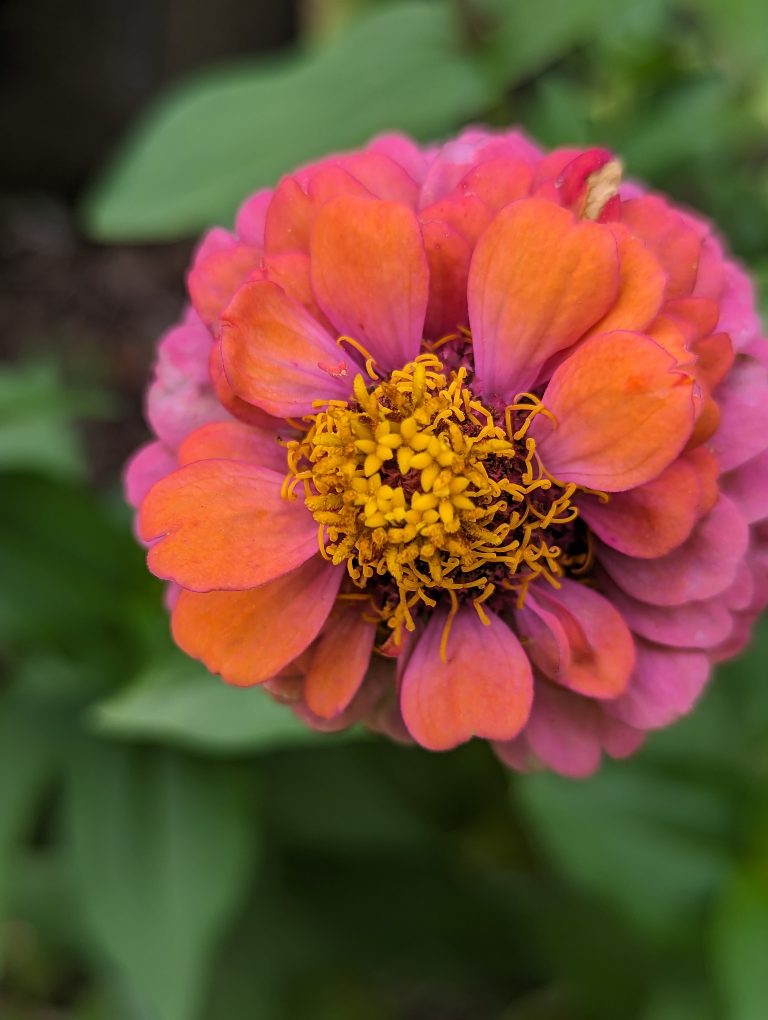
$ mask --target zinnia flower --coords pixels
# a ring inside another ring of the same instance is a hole
[[[201,241],[188,278],[191,307],[161,342],[147,413],[158,439],[135,455],[126,482],[153,573],[171,583],[172,627],[177,645],[234,685],[262,684],[314,726],[335,729],[357,722],[438,751],[475,737],[487,739],[505,763],[520,770],[540,763],[571,776],[593,772],[604,752],[619,758],[637,749],[646,731],[666,725],[691,708],[716,662],[740,650],[768,596],[768,363],[749,281],[704,220],[635,185],[621,183],[620,163],[606,150],[558,150],[545,155],[521,134],[470,130],[440,148],[422,150],[403,136],[382,136],[362,152],[332,157],[302,169],[244,203],[232,233],[216,228]]]

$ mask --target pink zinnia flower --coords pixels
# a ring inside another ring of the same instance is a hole
[[[137,453],[127,472],[127,487],[155,575],[172,582],[173,632],[179,646],[233,685],[263,684],[314,726],[337,729],[356,721],[438,751],[481,736],[515,769],[541,763],[570,776],[594,771],[603,751],[618,758],[636,750],[647,730],[666,725],[692,708],[715,662],[738,652],[768,597],[768,364],[749,282],[704,221],[621,179],[619,163],[605,150],[541,152],[521,134],[470,130],[438,149],[423,150],[399,135],[377,139],[366,149],[305,167],[244,203],[233,234],[216,228],[202,240],[188,278],[191,309],[161,341],[147,413],[158,440]]]

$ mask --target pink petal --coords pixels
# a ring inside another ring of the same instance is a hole
[[[639,639],[637,666],[627,692],[615,701],[604,703],[605,710],[627,724],[643,729],[654,729],[668,725],[691,710],[709,677],[709,659],[702,652],[665,649]]]
[[[490,625],[484,626],[473,609],[463,608],[454,619],[447,645],[446,662],[440,658],[440,645],[448,616],[445,611],[434,611],[404,671],[401,690],[401,708],[403,719],[410,733],[419,744],[433,750],[446,750],[475,736],[499,740],[511,739],[519,732],[528,717],[532,694],[532,677],[530,664],[519,642],[512,632],[495,614],[488,612]]]
[[[728,498],[723,495],[708,515],[702,519],[684,544],[663,557],[650,560],[637,560],[600,544],[596,550],[597,558],[613,579],[626,593],[643,602],[661,606],[676,606],[691,601],[706,600],[720,593],[732,582],[748,544],[748,528],[741,514]]]
[[[250,196],[240,207],[237,213],[235,224],[236,233],[245,243],[263,248],[266,216],[273,193],[271,189],[263,189]]]
[[[579,693],[597,698],[614,698],[625,689],[634,666],[634,643],[625,622],[613,605],[599,593],[574,581],[563,579],[558,590],[541,590],[537,588],[529,593],[524,606],[516,611],[519,634],[531,659],[550,679]]]
[[[637,634],[655,643],[693,649],[697,648],[706,649],[716,646],[727,638],[733,628],[732,617],[722,595],[705,600],[690,601],[677,606],[656,606],[633,599],[607,578],[601,580],[601,589],[623,616],[630,628]]]
[[[280,431],[284,437],[290,430],[277,419],[273,419],[275,428],[271,429],[238,422],[217,422],[204,426],[187,436],[178,450],[178,467],[201,460],[217,459],[240,460],[257,464],[284,475],[287,471],[286,447],[279,445]]]
[[[748,523],[754,523],[768,518],[768,448],[758,455],[724,476],[721,480],[722,489],[737,506]]]
[[[611,494],[607,503],[594,496],[586,495],[579,498],[580,513],[593,532],[608,545],[630,556],[642,558],[654,558],[664,555],[683,543],[691,532],[699,516],[701,491],[696,470],[682,458],[679,458],[658,477],[634,489]]]
[[[540,680],[536,685],[533,706],[524,734],[532,751],[544,764],[563,775],[580,778],[590,775],[599,767],[602,754],[602,743],[600,729],[600,715],[594,703],[567,690]]]
[[[133,508],[138,508],[144,497],[157,481],[177,468],[177,460],[173,452],[161,442],[154,441],[146,444],[137,450],[126,465],[123,477],[123,486],[126,500]]]
[[[715,393],[721,414],[719,428],[707,444],[719,461],[722,471],[729,471],[741,465],[766,449],[768,442],[768,368],[744,354],[737,358],[729,375]]]

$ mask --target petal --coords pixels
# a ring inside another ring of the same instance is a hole
[[[675,369],[675,360],[651,339],[640,334],[618,331],[591,337],[557,368],[541,400],[556,418],[556,429],[539,414],[531,430],[546,468],[553,476],[585,486],[611,492],[633,488],[658,476],[680,452],[690,436],[694,421],[693,380],[688,374]]]
[[[707,649],[715,647],[727,638],[733,629],[732,617],[723,597],[719,596],[705,600],[688,602],[677,606],[656,606],[635,600],[624,592],[607,577],[601,579],[601,589],[623,616],[633,632],[657,644],[693,649]]]
[[[702,652],[673,650],[656,646],[640,640],[638,644],[638,657],[636,669],[627,692],[615,701],[605,703],[605,710],[627,724],[643,729],[652,729],[668,725],[690,711],[707,681],[709,674],[709,659]]]
[[[171,473],[177,468],[177,459],[173,452],[161,442],[156,441],[144,445],[133,455],[126,466],[123,477],[123,484],[126,500],[133,508],[138,508],[147,493],[158,480]]]
[[[635,664],[634,643],[625,622],[614,606],[598,592],[571,580],[562,579],[560,588],[555,591],[535,589],[529,593],[524,606],[515,612],[520,638],[526,643],[526,650],[536,665],[552,680],[579,693],[597,698],[614,698],[625,689]]]
[[[507,399],[533,386],[544,362],[555,353],[572,345],[609,310],[618,293],[619,275],[616,242],[609,228],[591,223],[577,222],[571,213],[543,200],[529,198],[506,207],[493,221],[478,241],[471,263],[468,286],[469,317],[473,335],[477,383],[484,396]]]
[[[321,308],[340,333],[351,336],[367,348],[380,366],[387,371],[401,367],[418,355],[428,299],[429,271],[418,221],[412,211],[399,203],[352,197],[331,200],[318,213],[311,239],[312,276],[313,287]]]
[[[178,463],[180,467],[201,460],[219,459],[251,462],[284,474],[287,470],[286,449],[278,444],[278,435],[275,431],[238,422],[216,422],[202,427],[185,438],[178,451]],[[279,419],[274,421],[275,426],[283,426],[284,433],[289,431]]]
[[[238,244],[232,247],[212,253],[202,260],[198,258],[187,276],[187,286],[193,306],[207,326],[215,325],[234,294],[253,270],[260,267],[262,252],[260,248],[245,244]]]
[[[290,298],[279,286],[267,281],[259,281],[243,286],[224,313],[221,330],[222,356],[226,376],[236,395],[278,417],[311,414],[316,400],[347,397],[351,391],[353,366],[329,335],[298,302]]]
[[[211,672],[218,673],[229,683],[246,686],[269,680],[294,659],[315,639],[332,608],[344,571],[330,566],[318,555],[300,567],[258,588],[241,591],[181,592],[173,612],[172,625],[174,639],[183,651],[204,663]]]
[[[473,609],[463,608],[454,619],[447,644],[446,662],[440,658],[440,645],[448,617],[444,610],[433,613],[404,671],[401,690],[401,708],[403,719],[410,733],[419,744],[433,750],[449,749],[475,736],[498,740],[509,740],[519,732],[528,718],[532,695],[532,676],[530,663],[518,640],[506,624],[491,612],[486,613],[491,624],[485,627]]]
[[[642,558],[654,558],[664,555],[684,542],[698,520],[701,495],[697,471],[685,459],[679,458],[658,477],[634,489],[611,494],[607,503],[592,495],[585,495],[579,498],[579,507],[581,515],[595,534],[608,545],[630,556]]]
[[[661,606],[676,606],[687,602],[704,600],[719,594],[729,586],[747,549],[749,530],[741,514],[727,497],[722,496],[708,515],[702,519],[684,544],[663,557],[649,560],[634,559],[598,543],[596,555],[611,577],[626,593],[643,602]]]
[[[142,541],[155,542],[148,554],[148,566],[158,577],[174,580],[186,588],[198,591],[251,588],[263,584],[294,569],[317,552],[317,524],[302,504],[289,502],[280,495],[284,476],[265,467],[231,460],[205,460],[189,464],[158,482],[147,495],[140,509],[139,530]]]
[[[250,196],[238,209],[235,222],[235,229],[237,234],[245,243],[263,247],[266,215],[273,193],[271,189],[263,189]]]
[[[768,518],[768,448],[755,457],[722,478],[721,483],[724,491],[735,503],[749,524]]]
[[[242,399],[234,392],[225,374],[222,356],[221,341],[211,346],[209,361],[210,382],[221,410],[220,417],[226,420],[230,415],[240,421],[261,427],[268,427],[277,420],[265,411]]]
[[[614,304],[607,313],[593,328],[593,332],[607,332],[618,329],[642,332],[653,320],[661,308],[667,284],[667,277],[658,260],[639,238],[634,237],[626,227],[620,224],[610,224],[608,228],[615,238],[619,256],[619,292]]]
[[[656,255],[668,276],[667,297],[671,299],[691,295],[697,274],[702,242],[698,232],[686,222],[682,215],[657,196],[646,195],[622,203],[622,222],[637,236],[641,238]]]
[[[594,702],[544,681],[537,681],[533,706],[524,734],[531,749],[541,762],[560,774],[576,778],[586,777],[594,772],[599,766],[602,754],[602,743],[600,729],[600,714]]]
[[[717,458],[723,471],[730,471],[763,451],[768,443],[768,369],[757,361],[742,354],[737,359],[730,373],[715,395],[721,410],[720,426],[708,445]]]
[[[430,271],[430,292],[424,332],[427,337],[437,339],[448,334],[460,325],[466,325],[468,321],[467,312],[466,286],[471,255],[470,246],[454,228],[440,221],[428,221],[423,224],[424,243]]]
[[[369,667],[376,630],[376,624],[365,620],[358,605],[338,603],[315,647],[305,684],[305,700],[310,711],[325,719],[332,719],[346,709],[360,687]]]

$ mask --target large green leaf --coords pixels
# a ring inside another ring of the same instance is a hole
[[[726,1015],[737,1020],[764,1020],[768,1006],[768,884],[768,860],[764,850],[760,861],[751,869],[735,873],[717,909],[713,933],[714,967],[726,1008]]]
[[[732,821],[726,795],[710,786],[647,768],[642,759],[635,763],[606,764],[598,774],[577,784],[549,774],[525,777],[516,789],[538,839],[557,870],[577,887],[613,906],[640,929],[660,936],[676,932],[682,920],[704,905],[729,868],[728,838]]]
[[[170,652],[151,666],[131,685],[93,708],[91,717],[93,726],[103,734],[122,739],[148,739],[188,748],[223,753],[270,750],[289,745],[330,740],[326,735],[321,736],[298,720],[288,707],[276,703],[264,692],[257,689],[232,687],[209,673],[202,666],[177,652]]]
[[[229,222],[238,203],[250,192],[274,183],[281,174],[310,159],[358,145],[377,132],[400,128],[424,139],[456,127],[466,117],[483,109],[491,99],[487,83],[469,59],[459,51],[456,28],[448,5],[412,1],[372,11],[326,49],[265,64],[255,63],[208,73],[171,92],[144,118],[118,155],[110,170],[85,202],[85,218],[92,235],[103,240],[167,238],[190,233],[216,222]]]
[[[65,387],[52,363],[41,362],[16,365],[10,368],[0,368],[0,470],[31,469],[59,478],[78,476],[83,473],[84,461],[78,437],[73,429],[73,419],[77,416],[103,412],[108,408],[103,395],[79,390],[70,390]]]
[[[159,750],[138,750],[112,745],[92,745],[76,756],[70,768],[67,806],[74,872],[82,908],[97,940],[145,1002],[156,1020],[191,1020],[199,1015],[200,1003],[206,987],[210,956],[246,890],[256,850],[253,795],[244,773],[235,766],[198,761]]]

